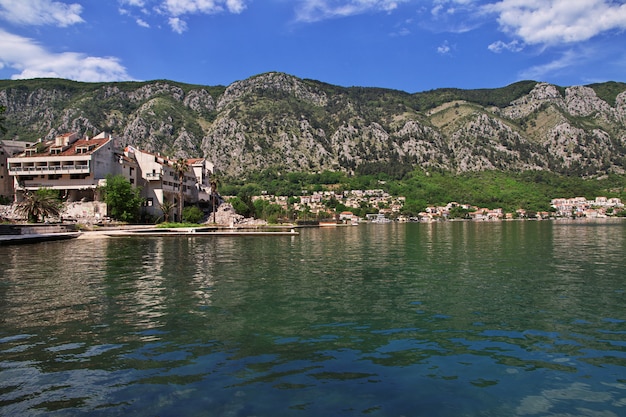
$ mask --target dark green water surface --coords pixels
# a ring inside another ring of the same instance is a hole
[[[588,416],[609,417],[626,416],[626,222],[530,222],[362,225],[357,227],[302,229],[301,236],[121,238],[79,240],[0,248],[0,416],[393,416]]]

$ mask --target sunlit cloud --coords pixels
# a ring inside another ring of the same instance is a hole
[[[480,9],[476,4],[477,0],[433,0],[431,9],[423,11],[427,19],[420,24],[431,31],[438,32],[465,33],[477,28],[485,22],[485,17],[481,15]]]
[[[362,14],[368,12],[390,12],[396,9],[402,3],[407,3],[411,0],[299,0],[296,6],[296,21],[311,23],[328,19],[347,17]]]
[[[10,79],[39,78],[46,77],[71,79],[76,81],[101,82],[131,80],[125,69],[116,57],[96,57],[74,52],[52,53],[31,39],[12,34],[0,29],[0,66],[4,68],[12,68],[15,72]]]
[[[451,49],[450,45],[449,45],[448,41],[445,41],[444,43],[437,48],[437,52],[441,55],[446,55],[450,53]]]
[[[580,51],[568,50],[559,57],[545,64],[534,66],[525,70],[520,73],[521,78],[526,79],[533,79],[537,80],[542,79],[546,79],[559,72],[578,65],[582,60]]]
[[[170,26],[173,31],[179,34],[181,34],[186,31],[188,27],[186,22],[178,17],[172,17],[168,19],[168,22]]]
[[[143,0],[119,0],[121,4],[125,4],[130,6],[139,7],[144,7],[145,5],[145,1]]]
[[[65,27],[84,22],[81,16],[82,11],[82,7],[79,3],[70,4],[49,0],[0,0],[0,18],[14,24],[23,25],[52,25],[61,27]]]
[[[128,8],[138,8],[145,15],[153,14],[164,16],[167,20],[169,27],[176,33],[181,34],[188,30],[188,25],[185,19],[186,16],[199,15],[210,15],[224,13],[240,14],[246,9],[248,0],[161,0],[157,1],[141,0],[121,0],[121,3]],[[136,21],[140,26],[149,27],[149,24],[144,18]]]
[[[574,43],[588,40],[600,34],[611,31],[620,31],[626,29],[626,3],[607,0],[503,0],[482,7],[483,12],[497,14],[498,23],[503,31],[522,40],[528,44],[537,44],[552,45]]]
[[[474,0],[433,0],[433,6],[431,10],[431,14],[436,17],[444,15],[453,15],[462,12],[476,9],[474,5],[477,2]]]
[[[514,40],[510,42],[506,43],[500,40],[499,40],[487,46],[489,50],[495,53],[500,53],[506,50],[513,52],[519,52],[524,49],[524,45],[517,40]]]

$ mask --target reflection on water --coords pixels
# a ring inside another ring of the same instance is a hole
[[[272,416],[276,415],[481,416],[617,416],[626,414],[626,309],[623,272],[626,229],[623,223],[510,222],[490,223],[461,222],[455,223],[368,225],[340,228],[303,229],[299,237],[180,238],[176,237],[85,240],[0,248],[0,415],[143,415],[147,416],[212,415]]]

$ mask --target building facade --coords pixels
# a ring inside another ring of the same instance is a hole
[[[68,202],[84,200],[88,201],[99,200],[99,187],[105,185],[107,175],[123,175],[134,187],[138,187],[144,200],[144,210],[147,215],[158,217],[163,215],[162,206],[166,201],[178,206],[180,197],[181,181],[175,169],[175,160],[156,154],[143,151],[129,146],[123,150],[118,147],[118,141],[108,133],[104,132],[94,137],[80,137],[78,133],[69,133],[58,136],[53,140],[27,143],[20,154],[6,158],[8,182],[13,181],[16,201],[20,201],[24,193],[43,188],[58,190],[62,198]],[[186,159],[188,169],[183,176],[182,187],[184,203],[195,203],[207,194],[212,167],[204,158]],[[179,220],[176,213],[172,213],[175,220]]]
[[[26,142],[9,140],[2,140],[0,143],[0,198],[6,201],[13,201],[14,197],[14,181],[8,170],[8,158],[23,152],[26,147],[30,145],[30,142]]]
[[[26,192],[44,188],[59,190],[66,201],[95,200],[98,187],[103,185],[108,174],[122,174],[121,166],[115,140],[110,134],[104,132],[92,138],[86,137],[82,138],[76,133],[70,133],[58,136],[53,140],[37,142],[26,148],[22,154],[8,158],[8,172],[14,179],[16,195],[16,200],[20,201],[20,195]]]

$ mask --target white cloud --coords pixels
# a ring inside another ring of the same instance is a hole
[[[346,17],[360,14],[371,11],[377,11],[390,12],[396,9],[399,4],[408,2],[411,0],[300,0],[296,8],[296,20],[303,22],[314,22],[334,18]]]
[[[66,27],[84,21],[80,15],[82,11],[82,6],[76,3],[70,4],[49,0],[0,0],[0,15],[3,19],[15,24],[26,25],[54,25],[62,27]]]
[[[432,31],[439,32],[465,33],[474,29],[484,23],[484,18],[477,12],[480,10],[476,4],[477,0],[433,0],[429,18],[430,22],[422,22],[422,25]]]
[[[187,23],[183,20],[178,17],[172,17],[170,18],[169,18],[168,22],[173,31],[179,34],[181,34],[187,30],[188,28]]]
[[[245,10],[246,6],[245,2],[242,0],[226,0],[226,5],[229,11],[232,13],[238,14],[243,12]]]
[[[451,49],[450,45],[449,45],[448,41],[444,41],[444,43],[437,48],[437,52],[442,55],[446,55],[450,53]]]
[[[534,66],[526,70],[522,71],[520,75],[524,79],[531,79],[540,80],[547,79],[548,75],[552,75],[560,71],[577,65],[583,60],[581,57],[581,51],[568,50],[558,58],[548,63],[540,65]]]
[[[17,72],[10,78],[15,79],[47,77],[72,79],[77,81],[98,82],[129,80],[131,79],[117,58],[111,57],[95,57],[73,52],[55,53],[50,52],[31,39],[12,34],[0,29],[0,66],[13,69]]]
[[[499,40],[487,46],[489,50],[495,53],[499,53],[506,50],[513,52],[519,52],[524,49],[524,45],[517,40],[514,40],[508,43]]]
[[[431,14],[436,17],[442,15],[451,15],[455,14],[460,11],[465,11],[473,9],[473,4],[476,0],[433,0],[433,7],[431,10]]]
[[[122,4],[130,8],[134,7],[139,9],[143,15],[148,15],[155,11],[159,15],[166,17],[169,25],[173,31],[180,34],[189,29],[184,17],[188,15],[229,13],[238,14],[242,13],[247,7],[246,3],[252,0],[164,0],[152,1],[153,7],[148,9],[149,0],[120,0]],[[135,20],[140,26],[149,27],[149,23],[142,19]],[[120,13],[125,14],[133,14],[124,9],[120,9]]]
[[[189,14],[211,14],[220,13],[226,11],[237,14],[241,13],[246,7],[245,0],[166,0],[157,8],[163,13],[173,17]]]
[[[130,6],[140,7],[144,7],[145,6],[145,2],[142,0],[120,0],[121,5],[122,4],[126,4]]]
[[[483,6],[483,11],[489,13],[496,13],[502,30],[522,39],[527,44],[557,45],[585,41],[607,31],[626,29],[626,4],[608,0],[502,0],[498,2]]]

